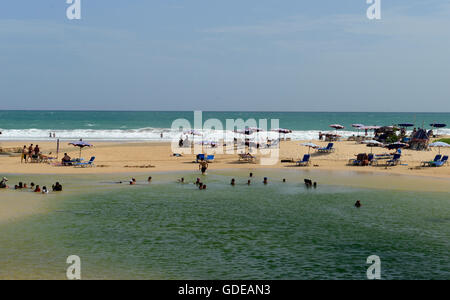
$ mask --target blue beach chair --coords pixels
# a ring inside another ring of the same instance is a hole
[[[335,143],[329,143],[327,146],[327,147],[318,148],[317,151],[319,152],[323,152],[327,153],[332,152],[336,149],[333,148],[334,144]]]
[[[393,158],[392,159],[387,161],[387,166],[395,166],[399,164],[400,162],[401,154],[394,154]]]
[[[94,165],[93,163],[95,159],[95,157],[91,157],[91,159],[87,162],[79,162],[74,164],[74,167],[93,167]]]
[[[297,161],[296,164],[299,166],[306,166],[310,164],[310,156],[309,154],[305,154],[302,160],[301,161]]]
[[[433,161],[432,166],[439,167],[443,166],[444,164],[448,164],[448,156],[446,155],[447,156],[443,156],[441,160],[436,162],[434,162]]]
[[[436,155],[434,159],[435,160],[429,161],[424,161],[422,162],[422,166],[432,166],[433,164],[434,163],[440,161],[442,156],[440,155]]]
[[[213,155],[207,155],[206,160],[208,162],[213,162],[215,158],[215,156]]]

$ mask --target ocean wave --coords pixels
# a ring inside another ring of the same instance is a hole
[[[149,128],[127,129],[98,130],[90,129],[56,130],[32,129],[9,129],[1,130],[0,140],[27,140],[52,141],[56,139],[49,137],[50,132],[55,134],[60,140],[75,140],[82,139],[94,141],[170,141],[181,137],[186,138],[186,134],[181,131],[168,128]],[[228,131],[208,130],[199,130],[202,134],[202,138],[199,139],[214,141],[225,140],[229,140],[235,137],[243,137],[240,135],[236,135],[232,132]],[[285,137],[294,140],[317,140],[320,130],[298,130],[286,135],[280,134],[281,139]],[[270,132],[261,132],[256,136],[254,135],[250,137],[262,140],[267,138],[274,139],[278,137],[278,133]],[[357,131],[338,131],[338,134],[345,138],[354,135],[362,134]],[[450,129],[440,129],[439,134],[450,135]],[[335,131],[321,131],[324,133],[335,133]],[[161,132],[163,136],[161,139]],[[193,137],[187,136],[191,139]]]

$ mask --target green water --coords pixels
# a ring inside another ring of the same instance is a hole
[[[153,279],[366,279],[366,257],[377,254],[381,260],[382,279],[450,279],[450,260],[448,256],[450,245],[450,206],[449,193],[439,193],[347,187],[330,184],[323,177],[318,189],[307,190],[300,182],[306,174],[297,172],[279,172],[271,176],[267,187],[262,184],[262,173],[257,173],[252,186],[245,185],[247,178],[241,173],[218,171],[210,174],[204,179],[209,190],[199,191],[191,184],[175,184],[175,179],[183,175],[189,182],[195,180],[196,175],[183,173],[155,174],[153,184],[145,184],[143,175],[138,180],[142,183],[134,186],[107,183],[113,178],[83,177],[67,177],[62,179],[66,190],[62,195],[48,200],[52,209],[47,213],[0,225],[0,277],[33,278],[65,278],[66,258],[74,253],[82,259],[82,278]],[[364,206],[358,210],[352,206],[359,198]],[[232,177],[236,177],[239,185],[232,187],[228,184]],[[287,183],[280,183],[283,177],[289,178]]]

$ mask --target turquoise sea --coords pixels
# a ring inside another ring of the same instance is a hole
[[[192,184],[177,184],[176,179],[182,176],[192,183],[197,175],[190,173],[155,173],[151,184],[146,184],[144,175],[137,177],[139,185],[113,184],[118,180],[128,180],[128,175],[49,176],[45,178],[37,176],[10,176],[10,182],[21,180],[45,184],[60,180],[66,189],[60,195],[36,195],[36,201],[42,201],[49,208],[47,212],[0,225],[0,278],[65,278],[67,256],[78,255],[81,261],[83,279],[307,279],[366,279],[367,257],[375,254],[381,258],[381,279],[450,279],[450,194],[443,191],[449,182],[402,176],[381,176],[346,173],[326,173],[297,170],[289,171],[257,170],[251,186],[246,185],[247,171],[217,171],[212,172],[202,179],[208,187],[207,191],[200,191]],[[302,182],[305,177],[319,181],[319,189],[306,189]],[[269,185],[262,185],[262,178],[269,174]],[[237,178],[237,186],[229,186],[230,178]],[[357,199],[364,205],[358,209],[353,206]],[[18,202],[22,192],[7,191],[18,195]],[[287,183],[282,183],[281,178],[287,178]],[[419,193],[421,183],[425,189]]]
[[[179,131],[171,129],[172,121],[182,118],[189,121],[194,128],[194,112],[144,111],[140,112],[104,111],[0,111],[0,140],[48,140],[50,132],[55,132],[57,138],[70,140],[80,138],[92,140],[161,140],[160,135],[163,131],[163,140],[166,140],[179,137]],[[274,119],[279,120],[279,127],[294,130],[287,137],[299,140],[317,138],[319,131],[331,131],[330,124],[340,124],[346,127],[340,134],[347,136],[358,132],[351,125],[357,123],[382,126],[403,123],[411,123],[418,127],[430,128],[429,123],[442,123],[450,125],[450,113],[376,113],[314,112],[203,112],[203,122],[208,119],[219,119],[225,125],[227,119],[242,119],[246,121],[254,118],[260,126],[259,120],[268,119],[268,129],[270,129],[270,120]],[[450,129],[440,129],[441,133],[450,134]],[[215,139],[217,134],[212,133],[210,138]]]

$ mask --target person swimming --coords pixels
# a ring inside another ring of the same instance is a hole
[[[0,188],[4,189],[8,188],[7,184],[6,184],[8,180],[6,177],[2,177],[4,178],[0,181]]]
[[[185,183],[183,176],[182,178],[177,181],[180,183]]]
[[[247,183],[247,185],[251,185],[251,180],[249,179]]]
[[[55,191],[62,191],[62,189],[63,189],[61,184],[58,182],[57,182],[52,186],[52,190]]]
[[[267,185],[268,183],[268,178],[266,177],[264,177],[263,184]]]
[[[251,178],[253,177],[253,173],[251,172],[249,175],[250,179]]]
[[[235,184],[235,179],[233,178],[232,177],[230,185],[231,184],[233,187]]]
[[[152,181],[152,177],[150,176],[149,176],[147,181],[150,183]]]
[[[49,192],[46,186],[43,186],[42,193],[44,194],[48,194]]]
[[[355,204],[353,205],[357,208],[360,208],[362,205],[360,201],[361,200],[357,200]]]
[[[130,185],[135,185],[136,183],[136,179],[134,178],[133,177],[130,181]]]
[[[206,190],[207,187],[205,183],[204,185],[203,183],[202,190]]]
[[[202,190],[203,186],[203,184],[201,181],[198,185],[199,190]]]
[[[200,178],[197,178],[195,183],[193,184],[198,185],[200,184]]]
[[[286,183],[286,179],[284,177],[282,181],[284,183]]]
[[[41,192],[40,186],[38,185],[36,185],[36,187],[34,191],[34,192],[39,193]]]

